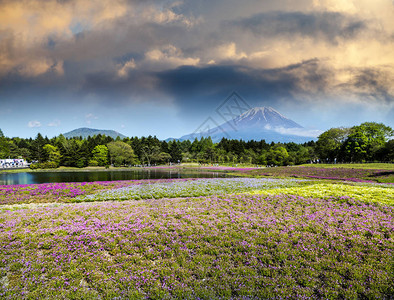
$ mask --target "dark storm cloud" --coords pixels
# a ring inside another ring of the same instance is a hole
[[[9,97],[30,94],[43,96],[48,95],[54,95],[60,91],[75,101],[81,101],[90,95],[94,95],[101,104],[108,106],[136,101],[149,101],[153,98],[161,98],[156,95],[164,95],[173,99],[182,112],[204,111],[214,108],[233,91],[237,91],[250,102],[251,106],[259,105],[274,106],[278,103],[295,103],[304,104],[311,100],[315,102],[320,101],[334,92],[338,95],[357,95],[362,102],[370,101],[389,104],[394,102],[391,84],[393,82],[394,70],[388,69],[384,71],[377,68],[361,68],[346,70],[352,75],[346,83],[335,85],[335,70],[317,58],[279,68],[264,69],[247,67],[240,65],[184,66],[163,71],[149,71],[138,69],[130,69],[125,77],[119,77],[114,70],[92,72],[87,74],[81,74],[82,81],[78,85],[70,80],[66,81],[47,73],[35,78],[25,78],[13,73],[0,81],[1,95]],[[73,73],[77,70],[75,66],[71,66],[72,72],[66,69],[70,68],[65,64],[66,73]],[[25,97],[25,102],[29,102],[29,97]]]
[[[155,72],[130,69],[126,77],[119,77],[111,72],[98,72],[86,75],[82,87],[77,93],[80,100],[89,95],[95,95],[102,105],[108,106],[121,105],[135,101],[149,101],[156,98],[160,101],[166,101],[161,98],[172,99],[182,114],[193,115],[200,113],[205,113],[215,108],[233,91],[237,91],[249,101],[249,106],[264,105],[271,106],[279,101],[294,101],[295,96],[312,86],[321,90],[325,89],[330,76],[330,72],[321,67],[318,60],[311,60],[282,68],[270,69],[257,69],[249,68],[238,65],[195,67],[191,66],[184,66],[175,69]]]
[[[125,78],[117,76],[113,71],[102,71],[85,74],[78,93],[81,97],[90,94],[95,94],[112,103],[130,95],[157,90],[175,97],[181,106],[191,98],[200,97],[204,95],[222,95],[235,90],[239,91],[248,96],[257,94],[259,98],[270,99],[285,97],[289,97],[294,93],[302,90],[307,83],[324,89],[328,75],[327,71],[319,67],[319,63],[316,59],[297,64],[275,69],[254,69],[238,65],[197,67],[185,66],[169,70],[157,72],[152,72],[141,70],[130,70]],[[29,91],[33,93],[42,90],[74,90],[78,88],[70,81],[64,81],[47,73],[38,77],[30,78],[21,77],[17,74],[9,75],[1,81],[2,92],[11,94],[18,91],[25,93]],[[69,68],[66,64],[65,69]]]
[[[233,29],[238,27],[243,30],[249,31],[256,35],[266,37],[273,37],[284,36],[288,37],[299,36],[304,36],[316,39],[323,39],[331,43],[335,43],[340,39],[354,39],[363,31],[367,28],[366,22],[355,17],[341,13],[335,12],[314,12],[310,13],[296,12],[266,12],[249,17],[234,21],[225,22],[223,26],[229,26]]]
[[[157,73],[160,88],[173,95],[181,108],[185,110],[195,111],[217,106],[221,100],[234,90],[238,92],[250,101],[250,106],[260,105],[264,105],[268,106],[281,101],[295,101],[296,95],[302,93],[311,86],[315,89],[322,91],[327,87],[331,72],[321,67],[318,60],[311,60],[281,68],[269,69],[258,69],[248,68],[241,66],[212,66],[197,68],[199,67],[181,67],[173,70]]]
[[[303,89],[304,83],[308,82],[318,87],[324,88],[328,73],[324,70],[319,70],[319,61],[315,59],[280,68],[270,69],[255,69],[242,66],[212,66],[197,68],[199,67],[183,67],[173,70],[162,72],[158,74],[163,89],[168,89],[176,92],[180,94],[187,94],[203,90],[212,90],[215,86],[219,89],[228,89],[232,87],[236,89],[250,90],[252,94],[259,91],[267,95],[276,95],[276,97],[290,95],[292,92]]]
[[[304,99],[305,94],[314,101],[320,101],[324,95],[328,96],[333,92],[343,95],[347,93],[356,94],[361,98],[370,98],[379,103],[392,103],[394,99],[390,85],[394,72],[369,68],[353,70],[347,70],[353,74],[349,81],[339,86],[335,86],[335,70],[316,58],[281,68],[265,69],[258,69],[237,65],[220,65],[200,67],[188,66],[157,72],[138,70],[132,70],[128,72],[127,77],[121,78],[110,72],[98,72],[85,75],[83,87],[78,92],[81,97],[90,94],[96,94],[110,105],[112,103],[120,103],[131,100],[136,96],[146,96],[148,100],[153,93],[171,96],[182,110],[194,109],[201,111],[213,106],[233,91],[237,91],[250,101],[252,105],[272,105],[278,101],[303,103],[309,101]]]
[[[392,84],[394,80],[394,68],[385,69],[373,68],[358,68],[360,69],[350,70],[354,73],[352,80],[348,83],[341,85],[344,90],[355,94],[361,99],[369,101],[385,103],[386,104],[394,104],[394,92],[392,88]]]

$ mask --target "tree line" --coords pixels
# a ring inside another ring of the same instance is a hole
[[[119,138],[114,139],[104,135],[98,135],[85,139],[81,137],[75,138],[66,138],[62,135],[50,139],[39,134],[34,138],[7,138],[0,129],[0,158],[23,158],[32,163],[32,168],[55,168],[59,166],[75,167],[98,166],[106,166],[110,165],[119,166],[148,165],[176,163],[233,164],[242,163],[264,165],[294,165],[312,162],[320,162],[327,163],[376,161],[383,162],[394,162],[394,150],[393,129],[381,123],[367,122],[360,125],[347,128],[343,127],[330,129],[321,134],[316,141],[312,141],[302,144],[290,143],[268,143],[264,140],[256,141],[231,140],[224,138],[219,143],[213,143],[210,137],[197,139],[193,141],[162,141],[154,136],[143,137]]]

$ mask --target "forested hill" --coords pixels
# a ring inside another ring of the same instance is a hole
[[[104,130],[88,128],[79,128],[63,134],[65,138],[81,137],[85,139],[89,137],[89,136],[92,137],[100,134],[101,135],[105,135],[115,139],[119,136],[122,139],[126,137],[122,134],[116,131],[112,130]]]

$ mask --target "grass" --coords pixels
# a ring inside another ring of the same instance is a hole
[[[332,168],[363,169],[368,169],[385,170],[389,170],[394,171],[394,163],[356,163],[354,164],[305,164],[300,166],[304,166],[306,167],[327,168]]]
[[[20,169],[13,169],[9,168],[11,169],[0,169],[0,174],[15,173],[19,173],[32,172],[32,170],[28,168]]]
[[[376,178],[376,182],[381,183],[394,183],[394,174],[390,175],[388,175],[380,178]]]

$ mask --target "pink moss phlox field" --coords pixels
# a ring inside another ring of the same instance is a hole
[[[0,212],[0,299],[239,299],[391,299],[394,294],[394,207],[377,204],[365,204],[346,197],[333,199],[313,199],[290,195],[264,196],[263,195],[240,195],[116,202],[86,203],[4,211]]]
[[[69,200],[81,195],[91,194],[98,191],[121,188],[136,184],[140,184],[150,182],[165,182],[173,180],[171,179],[159,179],[155,180],[135,180],[117,181],[85,182],[63,183],[49,183],[39,184],[17,185],[0,185],[0,205],[10,204],[33,203],[67,202]],[[192,179],[176,179],[179,180],[194,180]]]
[[[224,171],[235,171],[244,172],[258,169],[260,168],[252,167],[238,167],[220,166],[204,166],[199,168],[202,169]]]
[[[147,169],[179,169],[186,168],[192,170],[206,170],[227,171],[239,171],[241,172],[259,169],[261,168],[255,167],[239,167],[221,166],[207,165],[199,166],[195,166],[185,167],[181,165],[174,165],[172,166],[157,166],[147,167]]]
[[[298,177],[310,178],[323,179],[340,180],[356,182],[375,182],[374,179],[376,177],[383,176],[389,172],[386,170],[358,169],[344,168],[329,168],[307,167],[301,166],[303,167],[282,167],[266,168],[254,171],[252,174],[265,176]]]

